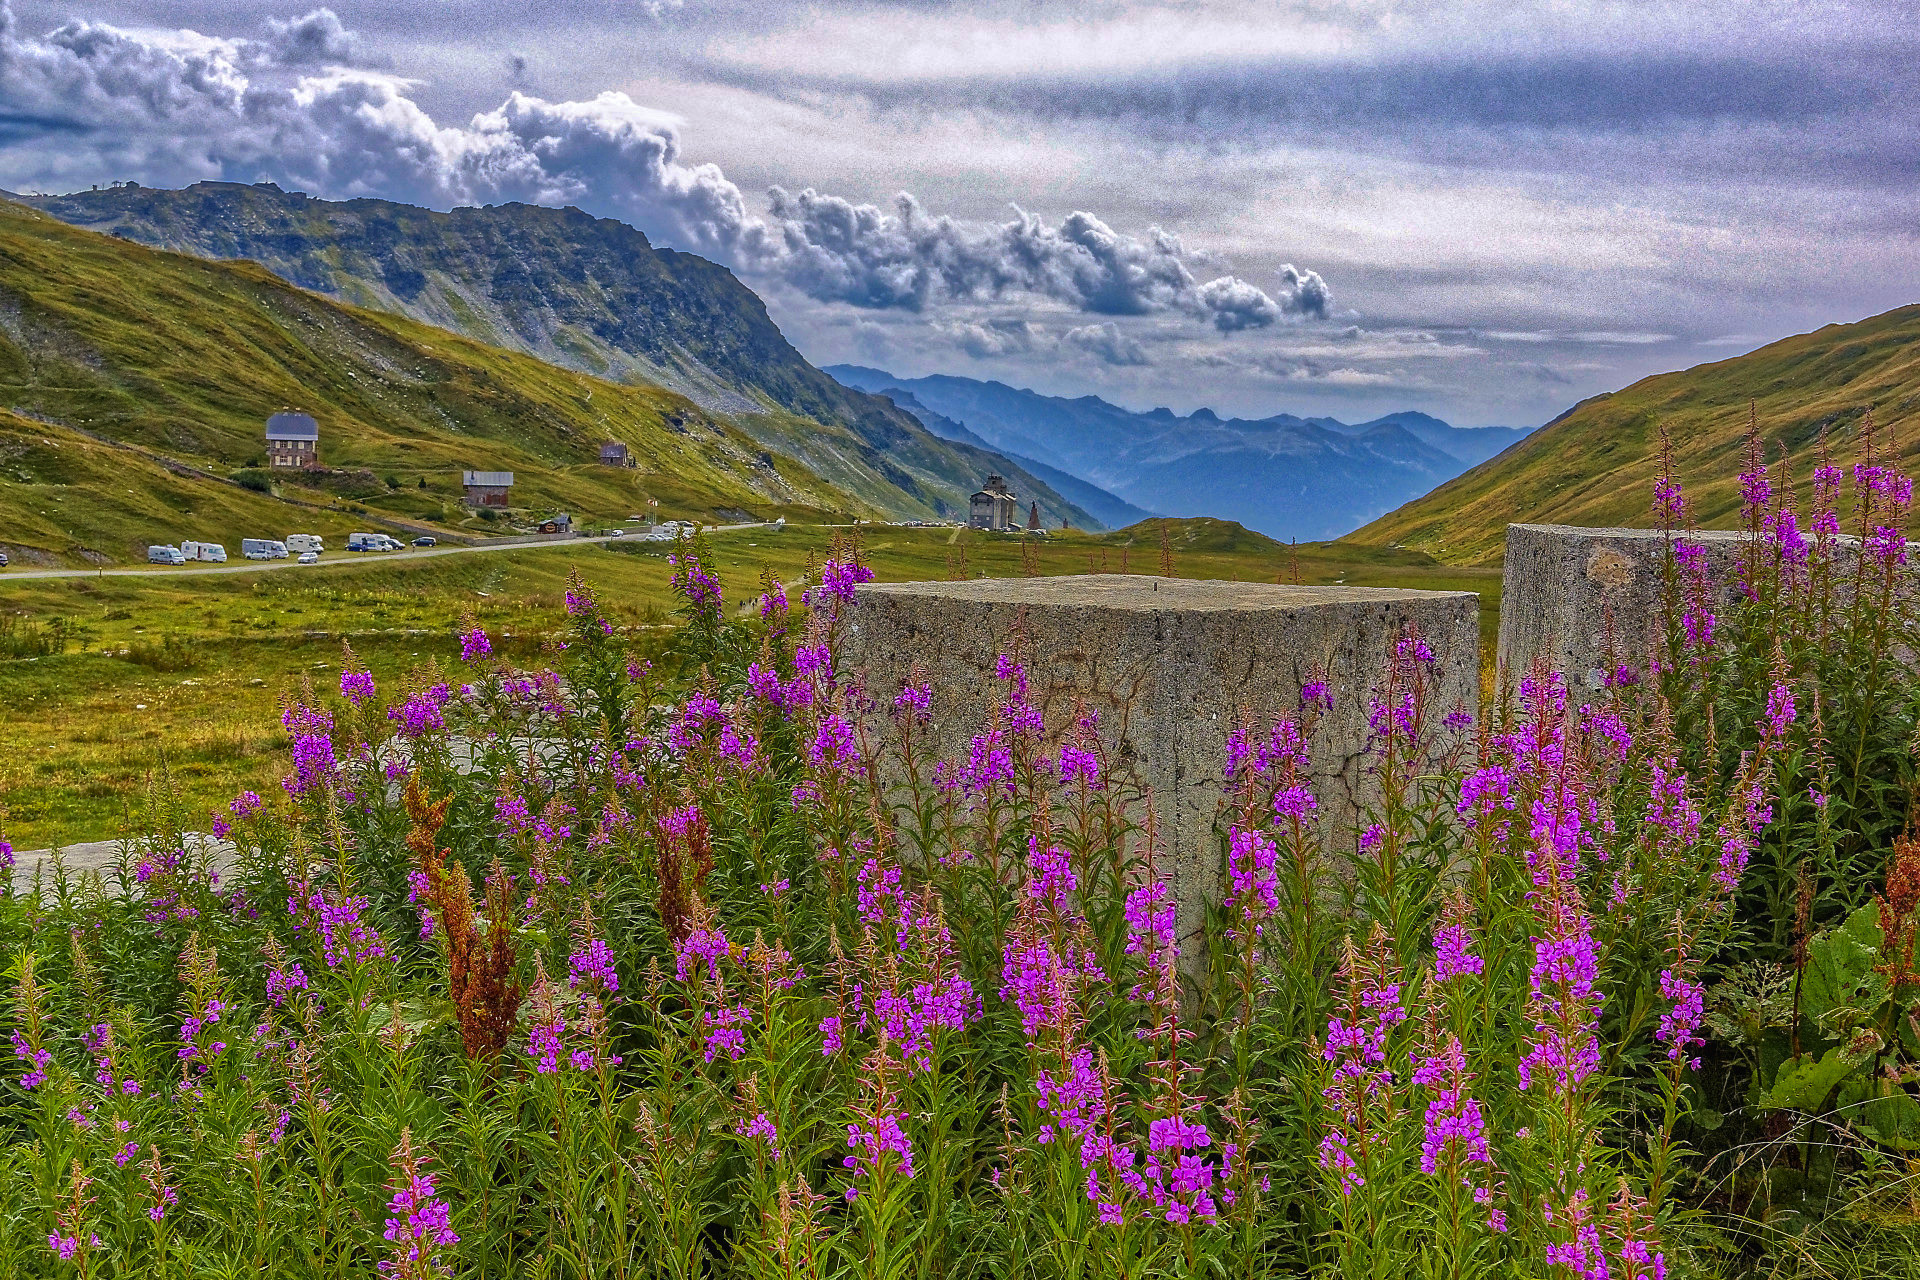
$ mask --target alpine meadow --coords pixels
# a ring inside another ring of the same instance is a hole
[[[1240,0],[555,4],[430,6],[0,1],[0,1231],[0,1280],[1481,1280],[1920,1280],[1920,547],[1912,540],[1920,422],[1920,250],[1911,234],[1920,36],[1899,4],[1252,5]]]

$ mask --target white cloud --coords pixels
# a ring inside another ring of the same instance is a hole
[[[129,177],[163,186],[205,179],[274,180],[327,197],[378,196],[439,207],[507,201],[576,206],[622,219],[673,245],[712,255],[755,277],[779,282],[816,301],[906,311],[1025,295],[1096,315],[1186,314],[1228,333],[1326,313],[1327,287],[1317,274],[1287,266],[1273,295],[1231,274],[1201,281],[1179,239],[1155,226],[1140,236],[1118,230],[1090,212],[1074,212],[1055,223],[1015,207],[1005,222],[970,221],[931,213],[906,192],[888,210],[817,191],[771,188],[763,215],[719,166],[684,156],[679,119],[611,90],[585,100],[555,101],[518,91],[462,126],[441,125],[416,101],[414,82],[357,64],[358,42],[329,9],[268,24],[266,39],[215,38],[184,31],[152,36],[76,21],[36,39],[21,37],[6,0],[0,0],[0,110],[38,123],[0,159],[7,180],[47,185]]]

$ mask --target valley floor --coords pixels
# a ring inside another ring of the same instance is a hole
[[[530,657],[549,640],[563,609],[567,575],[577,568],[621,627],[638,631],[672,626],[667,544],[577,542],[467,554],[324,562],[297,572],[184,575],[180,570],[52,578],[0,576],[0,829],[18,850],[114,837],[137,822],[151,794],[169,795],[202,814],[242,790],[271,788],[287,765],[288,738],[279,725],[279,706],[310,682],[317,690],[336,685],[345,643],[380,682],[400,680],[422,665],[450,673],[460,665],[456,631],[470,618],[507,650]],[[1218,521],[1170,521],[1105,535],[1056,533],[1041,541],[939,527],[861,526],[861,555],[883,581],[1161,570],[1160,526],[1165,525],[1174,574],[1184,577],[1466,590],[1481,594],[1483,669],[1491,659],[1500,591],[1498,570],[1442,566],[1417,553],[1323,544],[1288,548]],[[845,527],[744,528],[713,541],[711,554],[730,602],[755,600],[764,572],[790,586],[810,577]]]

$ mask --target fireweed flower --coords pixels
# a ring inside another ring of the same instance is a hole
[[[526,799],[516,795],[503,795],[494,800],[495,821],[509,835],[515,836],[523,834],[533,829],[534,821]]]
[[[283,788],[292,796],[297,798],[336,783],[340,775],[332,741],[333,722],[331,714],[324,710],[296,704],[283,713],[282,724],[293,737],[292,750],[293,772],[282,780]]]
[[[1767,539],[1769,545],[1782,564],[1793,567],[1805,566],[1809,559],[1809,544],[1798,526],[1797,517],[1791,508],[1783,506],[1772,514],[1767,520]]]
[[[266,994],[269,1001],[277,1007],[281,1006],[297,992],[310,990],[309,980],[299,964],[288,959],[282,963],[275,963],[269,969],[266,981]]]
[[[317,929],[326,963],[331,968],[338,968],[350,962],[358,964],[387,956],[384,943],[376,928],[361,917],[371,903],[366,895],[343,895],[331,887],[321,890],[300,886],[288,900],[288,912],[293,917],[296,930]]]
[[[1670,476],[1662,474],[1656,481],[1654,492],[1654,505],[1656,513],[1667,527],[1677,527],[1685,524],[1685,501],[1681,485]]]
[[[1279,909],[1278,870],[1279,852],[1271,837],[1263,831],[1242,829],[1237,825],[1232,829],[1229,852],[1229,875],[1231,887],[1224,904],[1230,909],[1237,908],[1242,918],[1253,923],[1255,934],[1261,931],[1261,922]]]
[[[822,590],[825,595],[847,603],[854,602],[856,589],[859,584],[872,581],[874,577],[872,570],[854,561],[841,562],[829,558],[823,566],[822,579]]]
[[[1118,1198],[1108,1199],[1098,1177],[1104,1168],[1116,1190],[1121,1186],[1170,1223],[1184,1225],[1196,1218],[1212,1221],[1218,1213],[1211,1189],[1225,1169],[1197,1153],[1210,1147],[1213,1140],[1205,1125],[1188,1114],[1189,1103],[1181,1096],[1168,1097],[1170,1112],[1150,1119],[1147,1126],[1147,1149],[1144,1157],[1103,1133],[1089,1133],[1082,1143],[1082,1163],[1088,1174],[1087,1196],[1100,1207],[1100,1219],[1104,1225],[1121,1225],[1126,1217]]]
[[[1435,956],[1434,980],[1442,982],[1465,975],[1479,976],[1484,973],[1484,960],[1474,952],[1475,941],[1471,928],[1472,910],[1464,895],[1456,891],[1446,899],[1440,923],[1434,933]]]
[[[930,722],[931,694],[930,686],[923,683],[919,685],[906,684],[892,702],[896,716],[903,721],[912,720],[924,725]]]
[[[569,957],[569,983],[576,990],[594,989],[601,993],[609,995],[619,992],[619,981],[611,952],[604,940],[592,938]]]
[[[1668,1047],[1666,1055],[1669,1060],[1697,1070],[1700,1064],[1698,1058],[1687,1058],[1691,1048],[1704,1045],[1705,1041],[1696,1033],[1704,1018],[1704,987],[1670,968],[1662,970],[1659,982],[1660,997],[1668,1006],[1661,1014],[1655,1034],[1656,1040]]]
[[[1449,1033],[1437,1052],[1419,1059],[1410,1083],[1434,1092],[1424,1114],[1424,1129],[1420,1163],[1422,1172],[1430,1176],[1444,1171],[1450,1175],[1458,1173],[1469,1186],[1473,1178],[1463,1170],[1472,1165],[1493,1166],[1484,1114],[1480,1102],[1466,1091],[1474,1076],[1466,1070],[1465,1053],[1457,1037]],[[1484,1183],[1476,1191],[1476,1200],[1485,1204]]]
[[[448,1273],[451,1268],[439,1251],[459,1242],[459,1236],[452,1230],[450,1202],[439,1197],[433,1176],[424,1170],[429,1157],[415,1152],[409,1130],[403,1130],[401,1141],[390,1159],[393,1175],[389,1184],[391,1195],[383,1235],[392,1247],[388,1256],[377,1264],[379,1273],[399,1280],[417,1280]]]
[[[1090,790],[1099,790],[1103,788],[1098,758],[1094,753],[1068,742],[1061,747],[1057,763],[1060,781],[1063,786],[1081,785]]]
[[[668,563],[674,570],[671,580],[671,585],[676,594],[686,601],[692,611],[703,618],[717,620],[722,602],[722,590],[718,579],[703,566],[697,554],[690,550],[681,550],[668,557]],[[574,593],[568,595],[569,613],[574,613]],[[590,596],[587,602],[591,608]]]
[[[1005,734],[1001,728],[992,728],[987,734],[973,736],[968,762],[959,769],[958,778],[963,794],[974,800],[986,799],[998,788],[1003,788],[1009,798],[1015,793],[1015,778],[1011,752],[1005,744]]]
[[[708,981],[717,982],[719,978],[719,962],[730,954],[731,946],[724,933],[718,927],[692,929],[675,947],[677,980],[687,983],[703,961],[706,967]]]
[[[784,708],[787,702],[785,686],[778,671],[755,662],[749,665],[747,683],[749,695],[775,709]]]
[[[1703,652],[1713,647],[1716,619],[1712,606],[1712,587],[1705,545],[1680,539],[1673,542],[1673,553],[1681,573],[1684,589],[1684,603],[1682,626],[1688,648],[1696,652]]]
[[[1876,526],[1865,540],[1864,549],[1887,567],[1904,566],[1908,560],[1906,539],[1900,529],[1892,526]]]
[[[1335,1176],[1341,1194],[1351,1196],[1366,1184],[1377,1123],[1376,1111],[1391,1114],[1394,1075],[1387,1067],[1387,1040],[1392,1028],[1407,1020],[1391,947],[1377,923],[1364,955],[1348,937],[1338,972],[1343,993],[1341,1009],[1329,1021],[1320,1056],[1332,1066],[1331,1081],[1322,1094],[1332,1113],[1318,1150],[1318,1164]]]
[[[1772,819],[1772,809],[1769,799],[1769,779],[1765,769],[1757,769],[1738,795],[1738,809],[1730,804],[1727,816],[1717,829],[1721,850],[1713,876],[1716,889],[1728,894],[1736,888],[1753,851],[1758,845],[1760,833]]]
[[[402,735],[416,740],[431,731],[445,728],[443,709],[452,698],[450,687],[443,683],[411,696],[404,702],[388,710],[387,718],[397,724]]]
[[[1043,850],[1037,838],[1029,836],[1029,874],[1028,893],[1037,902],[1050,905],[1056,914],[1065,914],[1071,910],[1069,895],[1077,891],[1079,886],[1077,877],[1071,867],[1070,855],[1059,846],[1049,845]]]
[[[1600,1065],[1598,1015],[1604,996],[1597,989],[1599,962],[1588,916],[1581,908],[1577,888],[1556,880],[1544,893],[1535,895],[1541,932],[1534,940],[1535,961],[1530,974],[1529,1012],[1534,1019],[1533,1033],[1517,1069],[1521,1088],[1528,1089],[1544,1079],[1560,1094],[1578,1090]]]
[[[52,1060],[51,1051],[34,1046],[17,1030],[10,1034],[15,1058],[28,1064],[28,1070],[24,1073],[20,1083],[23,1089],[31,1091],[46,1081],[47,1077],[45,1069]]]
[[[1081,987],[1106,981],[1092,951],[1056,950],[1050,933],[1023,907],[1022,916],[1016,920],[1003,947],[1001,998],[1015,1005],[1029,1044],[1035,1043],[1044,1031],[1069,1029],[1077,1007],[1076,993]]]
[[[1793,723],[1796,713],[1795,701],[1791,689],[1783,683],[1775,683],[1769,694],[1764,725],[1764,737],[1776,741],[1784,737],[1788,727]]]
[[[1036,1141],[1044,1145],[1057,1138],[1067,1141],[1083,1141],[1109,1112],[1110,1083],[1090,1047],[1080,1047],[1057,1076],[1051,1064],[1036,1071],[1035,1084],[1038,1108],[1044,1117],[1035,1135]]]
[[[736,1062],[745,1052],[745,1028],[755,1020],[752,1010],[744,1005],[708,1009],[702,1013],[702,1024],[707,1032],[703,1059],[710,1065],[721,1052]]]
[[[177,1203],[178,1197],[177,1190],[167,1182],[165,1170],[157,1148],[150,1151],[143,1177],[148,1186],[151,1203],[148,1209],[148,1217],[152,1222],[163,1221],[169,1209]]]
[[[374,679],[369,671],[359,671],[343,670],[340,677],[340,692],[350,703],[357,707],[374,698],[376,693]]]
[[[837,714],[830,714],[822,718],[809,752],[809,761],[816,769],[824,769],[851,778],[861,776],[864,772],[853,727],[846,719]]]
[[[781,1158],[777,1128],[764,1111],[758,1113],[750,1120],[744,1122],[735,1128],[736,1135],[746,1139],[759,1138],[766,1142],[772,1159],[777,1160]]]
[[[460,634],[462,662],[471,663],[492,654],[491,642],[483,629],[476,625]]]
[[[912,1144],[902,1127],[903,1114],[890,1113],[871,1117],[864,1122],[847,1125],[847,1144],[851,1152],[843,1161],[843,1166],[854,1171],[854,1182],[846,1188],[845,1199],[854,1201],[859,1195],[859,1179],[870,1177],[885,1156],[891,1156],[893,1165],[904,1177],[911,1178],[915,1175]]]

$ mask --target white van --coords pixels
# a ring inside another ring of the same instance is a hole
[[[286,550],[296,555],[307,552],[319,553],[324,551],[323,539],[319,535],[303,534],[288,534],[284,541]]]
[[[289,550],[285,542],[276,540],[247,538],[242,541],[241,548],[244,556],[249,559],[258,560],[269,560],[289,557]]]
[[[180,548],[168,545],[150,545],[148,549],[148,557],[149,563],[166,565],[180,565],[185,563],[185,557]]]
[[[222,544],[194,541],[189,540],[182,543],[180,549],[184,560],[215,563],[225,563],[228,558],[226,550]]]

